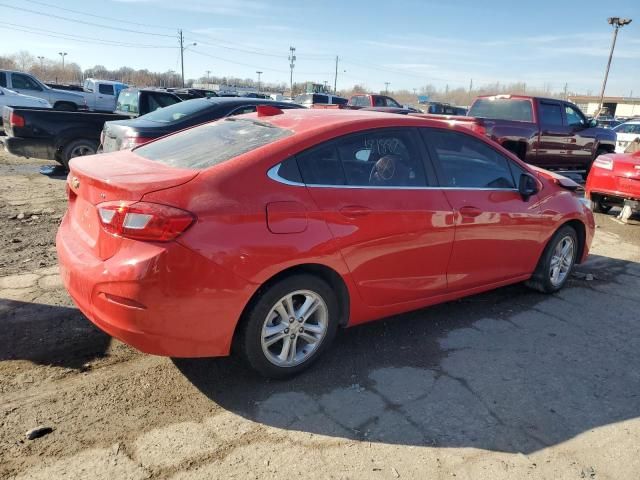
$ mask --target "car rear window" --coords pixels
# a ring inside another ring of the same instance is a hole
[[[118,97],[116,109],[118,111],[126,112],[131,113],[139,113],[138,108],[138,91],[132,91],[130,92],[122,91]]]
[[[209,123],[177,133],[135,149],[135,153],[145,158],[178,168],[204,169],[221,163],[290,135],[292,131],[280,128],[267,123],[249,119],[227,118],[221,121]]]
[[[202,111],[205,110],[213,105],[213,103],[204,99],[193,99],[171,105],[154,111],[140,117],[154,122],[166,124],[174,122],[193,116]]]
[[[516,99],[494,98],[496,99],[479,99],[475,101],[468,113],[469,116],[476,117],[526,122],[533,122],[532,106],[530,100]]]

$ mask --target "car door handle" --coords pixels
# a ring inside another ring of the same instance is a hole
[[[349,205],[351,206],[346,206],[341,208],[340,213],[344,216],[348,218],[355,218],[364,216],[368,215],[372,210],[368,208],[363,206],[353,205]]]
[[[464,217],[477,217],[483,213],[484,212],[480,209],[476,207],[470,206],[465,206],[460,208],[459,213]]]

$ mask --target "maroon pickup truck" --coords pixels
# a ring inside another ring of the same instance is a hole
[[[481,96],[475,99],[468,113],[468,117],[452,117],[477,132],[485,134],[528,163],[545,168],[589,170],[593,162],[600,154],[614,152],[616,139],[615,131],[597,127],[595,121],[587,119],[576,105],[561,100],[515,95]]]

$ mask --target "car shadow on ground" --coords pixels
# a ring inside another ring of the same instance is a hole
[[[57,366],[76,369],[83,369],[85,363],[104,356],[111,342],[111,338],[96,328],[76,308],[0,299],[0,327],[2,331],[0,338],[0,361],[11,360],[27,360],[39,364]]]
[[[640,264],[593,255],[562,292],[547,297],[517,285],[341,332],[332,348],[308,371],[288,381],[266,381],[255,376],[233,358],[205,360],[173,359],[176,366],[198,389],[223,408],[260,423],[284,429],[342,438],[409,445],[429,445],[445,447],[469,447],[508,452],[531,452],[562,442],[594,428],[640,416],[640,324],[637,313],[640,309]],[[585,279],[587,272],[596,276],[592,282]]]

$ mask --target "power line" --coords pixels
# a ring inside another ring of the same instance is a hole
[[[36,0],[27,0],[28,2],[68,12],[87,16],[104,20],[110,20],[115,21],[119,23],[123,23],[145,27],[172,30],[176,29],[173,27],[163,26],[150,24],[146,24],[129,21],[106,16],[102,15],[97,15],[67,8],[60,7],[60,6]]]
[[[40,12],[22,7],[16,7],[1,3],[0,6],[23,12],[27,12],[43,16],[50,18],[54,18],[73,23],[79,23],[96,27],[120,31],[138,34],[162,37],[171,38],[175,38],[174,35],[163,34],[137,31],[137,30],[114,27],[102,24],[90,22],[82,20],[74,19],[53,14]]]
[[[243,66],[251,68],[256,68],[256,66],[235,61],[226,59],[225,58],[216,56],[206,53],[195,50],[191,50],[191,52],[199,55],[223,61],[229,63]],[[263,70],[266,70],[281,73],[289,73],[283,70],[274,69],[263,67],[259,67]]]
[[[57,38],[85,43],[90,43],[100,45],[127,47],[170,49],[178,48],[173,46],[156,45],[152,45],[133,43],[115,41],[77,35],[43,29],[34,30],[27,26],[5,22],[0,22],[0,28],[23,32],[53,38]]]

